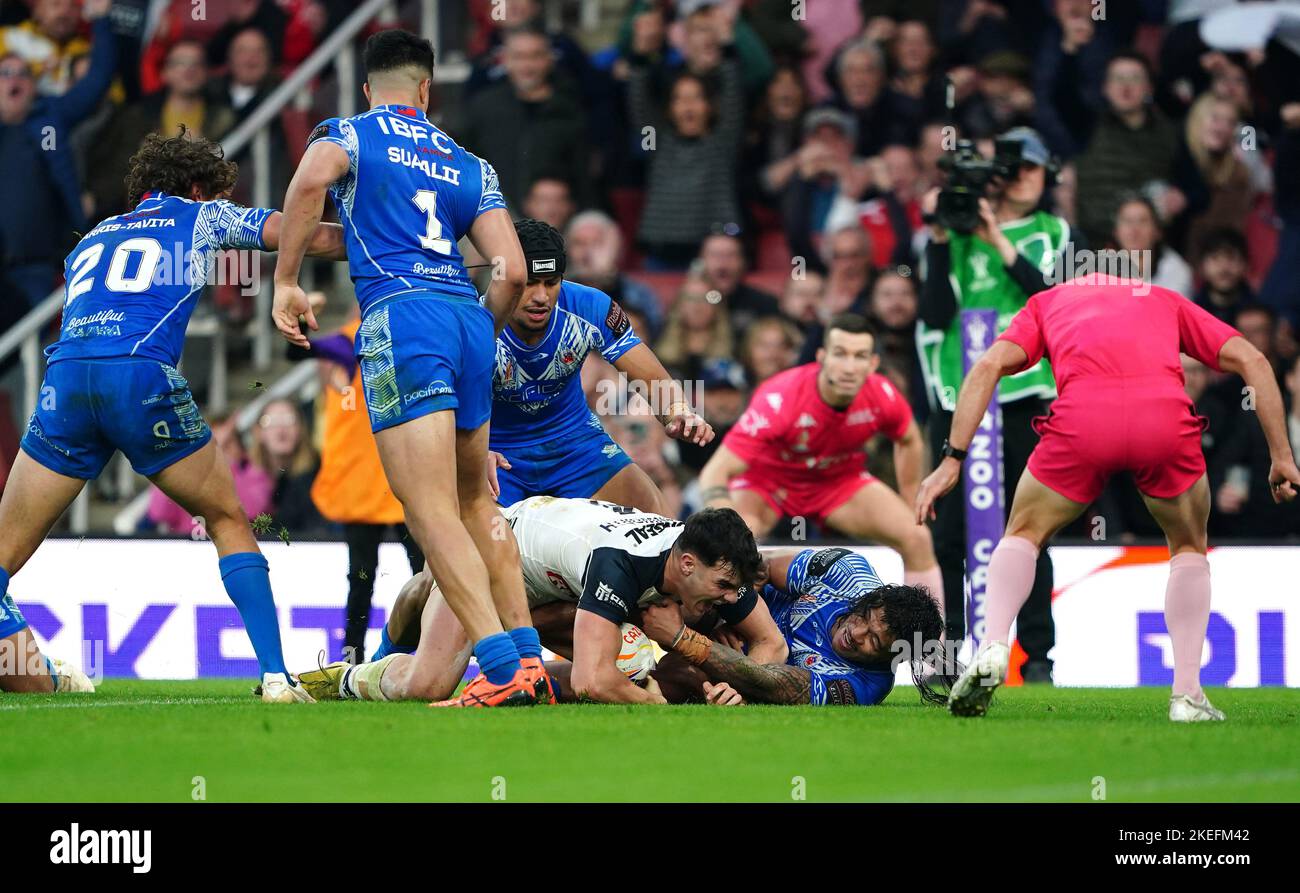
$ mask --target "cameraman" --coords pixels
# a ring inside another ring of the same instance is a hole
[[[931,190],[921,204],[931,231],[925,254],[925,274],[920,296],[918,342],[923,367],[936,409],[928,421],[932,458],[938,463],[963,377],[960,310],[985,307],[997,310],[999,334],[1033,294],[1054,285],[1053,271],[1072,236],[1067,221],[1040,209],[1052,160],[1042,138],[1030,128],[1015,128],[999,138],[1020,143],[1020,152],[1005,182],[995,180],[979,202],[979,222],[967,233],[947,227],[936,217],[940,189]],[[1046,359],[1031,368],[1004,380],[999,388],[1003,433],[1003,484],[1008,504],[1038,437],[1030,426],[1033,417],[1046,414],[1048,401],[1055,397],[1054,379]],[[932,532],[945,586],[948,640],[959,640],[965,633],[964,589],[965,513],[963,490],[959,487],[938,502]],[[1054,626],[1051,613],[1052,567],[1045,548],[1039,557],[1034,587],[1018,618],[1018,637],[1029,658],[1022,671],[1027,682],[1051,682],[1051,665],[1048,653],[1054,644]]]

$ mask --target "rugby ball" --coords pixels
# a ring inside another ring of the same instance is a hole
[[[617,661],[618,670],[634,682],[643,682],[655,668],[657,663],[654,643],[640,628],[632,624],[625,623],[620,627],[621,646]]]

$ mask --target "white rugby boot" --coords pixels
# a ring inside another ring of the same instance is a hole
[[[1169,716],[1170,721],[1182,722],[1223,721],[1227,718],[1225,714],[1213,706],[1202,692],[1201,701],[1196,701],[1187,695],[1172,695],[1170,699]]]
[[[948,702],[948,709],[955,716],[981,716],[985,714],[994,691],[1005,681],[1008,670],[1010,651],[1008,644],[995,641],[985,641],[980,647],[951,690]]]
[[[94,693],[95,687],[91,679],[81,670],[71,663],[51,656],[49,660],[55,675],[55,693]]]
[[[299,684],[291,684],[286,673],[267,673],[263,675],[261,687],[261,700],[265,703],[314,703],[315,699]]]

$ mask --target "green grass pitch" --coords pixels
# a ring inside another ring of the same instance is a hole
[[[1230,719],[1224,724],[1172,725],[1165,718],[1165,690],[1003,689],[986,718],[961,720],[920,704],[913,689],[899,687],[880,708],[677,707],[645,708],[587,705],[507,711],[433,711],[420,704],[332,703],[264,706],[238,681],[156,682],[108,680],[94,696],[0,696],[0,801],[191,801],[199,778],[208,801],[477,801],[728,801],[790,801],[801,792],[808,801],[1091,801],[1100,776],[1109,801],[1300,801],[1300,693],[1287,690],[1213,690],[1210,696]]]

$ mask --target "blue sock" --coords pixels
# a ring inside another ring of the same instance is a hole
[[[491,635],[477,642],[474,647],[474,654],[481,670],[493,685],[503,685],[511,680],[520,667],[520,655],[511,636],[503,632]]]
[[[3,598],[7,593],[7,589],[10,578],[8,571],[4,568],[0,566],[0,598]]]
[[[277,613],[269,582],[269,566],[265,558],[257,551],[229,555],[218,560],[224,586],[231,600],[238,609],[258,659],[261,673],[285,673],[286,669],[282,653]]]
[[[507,631],[510,637],[514,643],[521,658],[541,658],[543,654],[539,636],[535,628],[531,627],[521,627]]]

